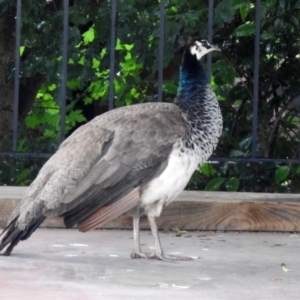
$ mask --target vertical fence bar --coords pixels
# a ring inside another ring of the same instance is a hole
[[[109,88],[109,97],[108,110],[112,110],[114,106],[114,88],[115,68],[115,54],[116,34],[116,0],[111,0],[111,24],[110,45],[110,67]]]
[[[18,128],[18,124],[19,102],[19,87],[20,65],[20,52],[21,20],[21,0],[17,0],[16,22],[16,29],[15,50],[15,63],[14,90],[13,111],[13,137],[12,150],[13,152],[17,151],[17,144]]]
[[[60,135],[61,133],[60,139],[61,143],[64,140],[65,136],[65,131],[66,109],[66,97],[67,77],[67,73],[68,51],[68,29],[69,7],[69,0],[64,0],[63,22],[63,33],[62,54],[62,65],[61,86],[61,94],[60,113],[61,117],[60,130]]]
[[[298,113],[298,157],[300,160],[300,117]]]
[[[259,56],[260,44],[260,16],[261,2],[260,0],[256,0],[255,19],[255,37],[254,60],[254,74],[253,97],[253,107],[252,130],[252,152],[251,157],[256,157],[257,151],[257,139],[258,117],[258,106],[259,78],[259,62],[260,54]]]
[[[158,57],[159,55],[158,74],[158,102],[162,102],[163,94],[163,74],[164,64],[163,66],[164,60],[164,51],[165,33],[164,35],[165,29],[165,14],[164,10],[165,6],[165,0],[161,0],[160,3],[160,14],[159,33],[159,52]]]
[[[208,9],[208,39],[209,43],[212,43],[213,29],[213,8],[214,2],[213,0],[209,0]],[[209,82],[211,77],[212,59],[212,55],[210,52],[207,56],[207,75]]]

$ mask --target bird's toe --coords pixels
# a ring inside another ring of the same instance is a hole
[[[166,255],[162,254],[152,253],[149,257],[149,258],[154,259],[160,260],[168,262],[174,262],[185,261],[189,261],[193,260],[193,258],[185,256]]]
[[[139,258],[148,259],[149,257],[150,256],[146,254],[141,252],[134,252],[132,253],[131,254],[131,258],[134,259],[141,259]]]

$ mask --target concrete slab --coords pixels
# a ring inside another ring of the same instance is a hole
[[[0,300],[37,299],[132,299],[210,299],[235,300],[250,299],[278,300],[287,299],[300,299],[300,262],[299,257],[300,235],[289,233],[255,233],[189,232],[177,238],[174,233],[161,233],[162,242],[165,252],[169,254],[177,252],[194,257],[195,261],[175,263],[169,263],[153,260],[133,260],[129,258],[132,248],[132,232],[124,230],[98,230],[82,234],[75,230],[53,229],[39,229],[29,240],[19,244],[10,257],[0,256]],[[150,252],[154,244],[150,232],[144,230],[141,235],[144,250]],[[284,272],[281,266],[282,262],[293,272]]]

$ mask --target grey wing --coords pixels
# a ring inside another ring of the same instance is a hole
[[[68,138],[61,146],[58,152],[47,162],[30,188],[26,197],[11,219],[20,214],[18,222],[19,228],[26,227],[28,221],[41,213],[46,216],[63,215],[65,219],[65,224],[69,227],[83,221],[101,208],[106,207],[106,215],[117,216],[137,205],[139,198],[140,189],[158,174],[163,171],[168,162],[168,156],[176,140],[183,136],[185,132],[185,126],[179,111],[171,105],[165,110],[159,106],[149,107],[145,106],[144,110],[128,114],[126,110],[116,118],[114,118],[104,126],[101,119],[93,121],[80,128],[73,137]],[[150,110],[157,107],[157,111]],[[169,107],[173,110],[170,114]],[[107,211],[109,207],[111,211]]]
[[[82,222],[80,230],[84,231],[100,225],[112,219],[133,208],[138,204],[140,191],[148,182],[163,171],[167,165],[169,155],[175,142],[184,131],[182,126],[171,124],[164,115],[163,122],[161,114],[154,116],[144,116],[142,124],[133,120],[118,120],[123,126],[117,126],[117,128],[109,149],[106,154],[94,168],[100,176],[87,190],[76,199],[72,200],[72,208],[68,207],[68,211],[64,214],[65,218],[65,224],[69,227]],[[84,221],[87,218],[92,219],[86,228]]]

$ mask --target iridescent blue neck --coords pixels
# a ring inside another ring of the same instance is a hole
[[[177,103],[180,107],[185,108],[195,106],[196,102],[200,101],[204,98],[205,88],[209,83],[207,77],[203,68],[201,64],[193,54],[192,56],[188,50],[184,55],[180,70],[179,83],[177,94]]]

